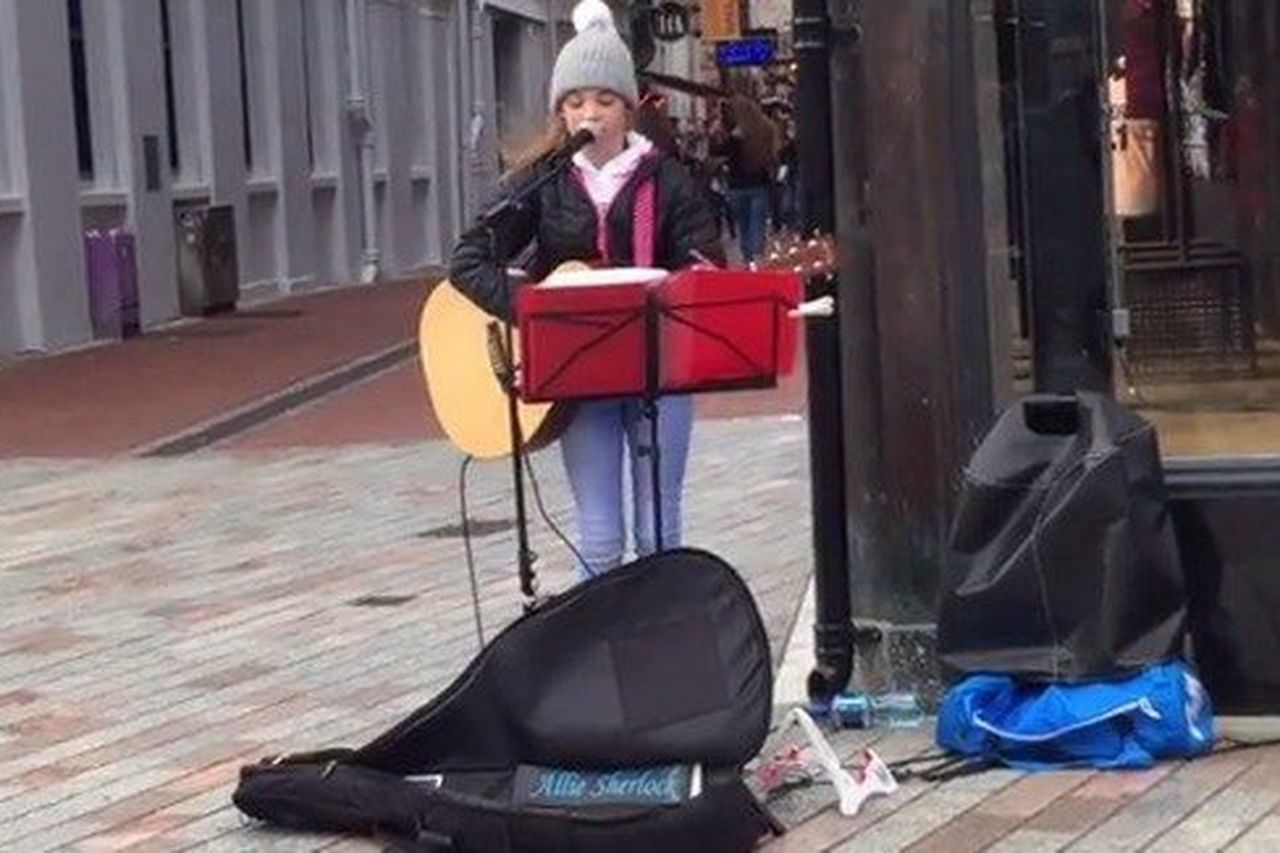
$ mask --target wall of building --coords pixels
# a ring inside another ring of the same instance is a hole
[[[482,5],[451,0],[0,0],[0,355],[63,348],[92,338],[82,236],[87,229],[123,227],[136,237],[142,321],[150,327],[179,315],[174,212],[190,205],[230,205],[234,211],[241,296],[255,297],[359,279],[376,263],[379,278],[396,278],[442,262],[476,200],[489,194],[497,174],[498,106],[505,97],[520,121],[544,111],[545,83],[554,55],[555,24],[568,14],[568,4],[551,0],[500,0]],[[493,56],[493,22],[500,17],[516,35],[513,55]],[[371,189],[366,186],[361,144],[366,121],[371,145]],[[504,73],[518,88],[496,89],[495,59]],[[373,199],[373,214],[365,221],[365,195]]]
[[[3,350],[70,344],[88,337],[88,303],[79,256],[80,195],[77,180],[74,122],[72,116],[67,11],[63,3],[0,2],[0,85],[4,103],[1,159],[6,162],[4,200],[0,210],[0,237],[4,238],[0,256],[7,264],[0,271],[0,304],[7,318],[0,326]],[[42,86],[23,85],[24,75],[40,81]]]

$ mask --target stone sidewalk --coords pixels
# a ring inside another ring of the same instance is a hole
[[[377,851],[372,841],[277,832],[246,823],[228,803],[238,765],[274,751],[363,742],[435,694],[465,665],[477,648],[462,544],[456,537],[458,456],[442,442],[244,453],[208,451],[179,458],[0,462],[0,850]],[[830,785],[802,788],[771,803],[790,833],[764,846],[766,853],[860,850],[968,851],[1221,850],[1264,853],[1280,848],[1280,746],[1227,751],[1193,762],[1169,762],[1145,772],[1025,774],[999,769],[942,783],[908,780],[895,796],[870,801],[855,819],[838,815]],[[720,553],[743,572],[760,605],[777,662],[796,617],[810,571],[805,430],[798,416],[700,422],[688,490],[688,541]],[[490,463],[473,469],[468,484],[485,629],[489,636],[520,611],[512,564],[507,467]],[[834,745],[848,759],[870,744],[889,761],[933,751],[931,726],[908,731],[838,732]],[[562,589],[572,578],[568,554],[535,516],[534,540],[544,590]],[[546,452],[535,461],[548,509],[562,523],[570,516],[558,458]],[[802,639],[811,617],[794,626]]]
[[[456,538],[459,456],[442,442],[243,454],[209,451],[176,458],[0,462],[0,849],[26,851],[148,849],[302,850],[358,846],[363,842],[289,836],[246,826],[228,802],[237,766],[267,752],[361,742],[431,697],[463,667],[477,649],[462,542]],[[804,421],[793,415],[699,423],[687,491],[687,541],[722,554],[742,572],[761,605],[776,658],[789,632],[811,570]],[[518,614],[520,599],[512,565],[508,469],[503,463],[475,466],[467,484],[472,516],[482,522],[474,545],[487,635]],[[561,589],[571,581],[571,560],[530,506],[543,590]],[[564,525],[570,518],[559,459],[545,452],[534,459],[549,512]]]

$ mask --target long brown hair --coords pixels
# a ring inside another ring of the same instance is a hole
[[[504,175],[510,175],[526,169],[563,146],[568,141],[569,135],[563,120],[557,111],[549,116],[545,125],[531,134],[524,134],[516,137],[514,143],[501,145],[501,157]],[[634,127],[637,119],[637,109],[628,105],[628,127]]]
[[[741,153],[743,158],[742,167],[749,172],[770,172],[775,168],[781,145],[777,126],[764,112],[757,102],[739,93],[731,98],[729,104],[733,123],[741,132]]]
[[[564,123],[559,115],[551,115],[543,129],[532,134],[528,134],[511,145],[503,145],[502,156],[505,174],[510,175],[528,168],[561,147],[568,140],[568,133]]]

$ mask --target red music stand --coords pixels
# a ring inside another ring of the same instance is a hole
[[[640,395],[649,424],[655,546],[662,551],[657,400],[664,393],[697,393],[771,387],[794,368],[797,333],[795,321],[786,315],[801,302],[802,280],[796,273],[690,268],[653,283],[525,287],[517,293],[516,306],[521,338],[520,397],[529,402],[562,401]]]

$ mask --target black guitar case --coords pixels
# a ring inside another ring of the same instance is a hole
[[[248,816],[291,828],[379,835],[397,839],[403,849],[500,852],[509,851],[747,851],[774,824],[741,780],[741,767],[760,750],[768,729],[772,703],[772,669],[766,633],[748,588],[725,562],[706,552],[684,549],[647,557],[572,588],[517,620],[489,643],[456,680],[432,700],[364,747],[281,756],[243,767],[233,801]],[[517,765],[600,771],[674,764],[701,766],[702,792],[671,805],[521,806],[514,798]]]

